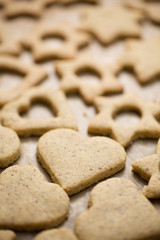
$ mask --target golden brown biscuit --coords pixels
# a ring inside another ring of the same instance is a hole
[[[141,33],[140,23],[139,22],[143,19],[143,15],[139,12],[135,10],[131,10],[119,5],[111,5],[113,6],[109,6],[103,7],[105,6],[97,7],[87,7],[89,8],[83,10],[83,15],[82,24],[80,25],[80,29],[81,29],[92,34],[103,44],[108,44],[118,39],[118,38],[127,37],[140,37]]]
[[[78,49],[79,48],[89,43],[91,39],[89,35],[88,34],[78,30],[70,23],[65,23],[50,25],[42,23],[39,23],[33,31],[26,37],[22,40],[22,44],[27,48],[33,49],[32,50],[33,56],[35,61],[41,61],[52,58],[65,59],[69,59],[75,57],[76,54]],[[48,46],[44,43],[43,39],[47,37],[52,37],[58,37],[62,40],[62,44],[58,47],[52,46]]]
[[[10,230],[0,230],[0,240],[15,240],[16,238],[16,236],[14,232]]]
[[[65,96],[62,91],[52,89],[39,87],[35,87],[27,91],[23,96],[12,102],[5,105],[1,112],[2,124],[9,127],[13,129],[17,132],[19,136],[25,136],[27,137],[32,135],[39,136],[48,131],[52,129],[59,128],[69,128],[77,130],[77,125],[76,121],[68,104],[67,103]],[[20,113],[28,110],[33,102],[40,102],[38,101],[45,103],[51,107],[52,112],[55,112],[56,116],[51,117],[46,119],[29,119],[21,117]]]
[[[79,92],[82,97],[85,101],[85,102],[89,104],[93,103],[95,97],[101,95],[109,93],[116,93],[121,92],[123,91],[123,87],[117,80],[115,76],[116,74],[117,68],[116,70],[116,65],[113,66],[97,62],[93,60],[89,54],[83,54],[81,55],[75,59],[68,61],[60,61],[55,64],[55,66],[57,73],[61,76],[62,80],[60,87],[64,92],[68,93]],[[84,82],[79,78],[78,73],[82,72],[88,70],[95,73],[99,76],[99,83],[95,84],[96,85],[89,84]]]
[[[127,147],[134,139],[141,138],[160,138],[160,125],[156,119],[160,116],[160,103],[152,103],[143,101],[137,97],[134,93],[128,93],[123,95],[117,99],[113,99],[105,97],[97,97],[95,100],[95,106],[99,113],[97,115],[90,123],[88,129],[89,133],[94,133],[104,135],[108,135],[120,143],[122,146]],[[140,120],[137,124],[131,125],[121,125],[115,122],[113,117],[123,110],[128,111],[128,110],[137,111],[141,116]]]
[[[59,228],[61,229],[54,229],[48,230],[41,232],[37,235],[36,236],[33,240],[47,240],[45,239],[50,240],[78,240],[77,238],[71,230],[63,228]]]
[[[61,185],[64,190],[70,195],[74,194],[101,180],[110,176],[124,168],[126,159],[126,154],[123,148],[116,142],[108,138],[103,137],[99,137],[85,138],[75,131],[68,129],[58,129],[56,130],[50,131],[42,136],[38,142],[37,151],[38,157],[42,165],[47,171],[50,175],[53,181]]]
[[[151,20],[156,23],[160,23],[160,7],[159,2],[158,4],[153,1],[152,3],[152,1],[138,0],[125,0],[125,2],[126,6],[127,6],[133,9],[137,9],[142,11],[145,15],[145,16]],[[156,1],[158,2],[158,1],[160,0]]]
[[[17,98],[22,95],[25,91],[33,86],[38,84],[44,80],[47,76],[48,74],[46,70],[36,65],[31,65],[23,63],[22,62],[22,61],[14,57],[8,56],[0,56],[0,71],[4,71],[2,70],[8,71],[15,72],[20,74],[24,76],[23,77],[19,84],[14,88],[13,88],[10,90],[5,90],[1,89],[0,92],[0,106],[1,106]]]
[[[0,124],[0,167],[2,168],[6,167],[12,163],[17,160],[20,154],[20,141],[17,134],[11,129],[4,127],[3,128]]]
[[[77,3],[81,2],[86,3],[98,3],[102,1],[100,0],[58,0],[56,1],[64,4]]]
[[[7,25],[5,21],[1,20],[0,23],[0,55],[4,54],[5,55],[13,55],[18,56],[20,53],[22,49],[21,46],[20,42],[18,41],[13,40],[13,37],[12,39],[8,30],[7,32]]]
[[[0,228],[9,228],[11,229],[28,231],[35,230],[44,229],[57,226],[63,222],[67,216],[69,207],[69,199],[67,195],[59,185],[47,182],[45,180],[43,176],[38,169],[30,165],[17,166],[18,165],[7,168],[0,176]]]
[[[149,181],[149,184],[143,188],[143,192],[146,197],[151,198],[160,198],[160,139],[157,144],[156,153],[150,156],[145,157],[135,161],[132,165],[132,170],[137,173],[143,178],[148,181]]]
[[[96,240],[100,239],[119,240],[149,240],[160,239],[160,215],[149,201],[144,196],[138,189],[137,186],[127,179],[113,178],[103,182],[99,184],[92,190],[91,195],[89,202],[90,209],[83,213],[77,218],[75,226],[75,232],[79,240],[90,240],[88,239]]]
[[[0,0],[0,7],[4,7],[6,2],[8,1],[6,0]]]
[[[119,68],[121,69],[125,68],[129,68],[133,69],[140,83],[146,83],[150,81],[154,80],[155,77],[160,76],[160,34],[158,34],[146,40],[127,40],[126,43],[126,47],[127,49],[125,54],[120,58],[119,63]]]
[[[35,17],[40,17],[46,5],[51,4],[56,2],[58,0],[34,0],[28,1],[6,0],[8,1],[4,12],[5,16],[10,17],[14,17],[21,16],[25,15]]]
[[[78,0],[35,0],[25,1],[19,0],[21,1],[13,0],[0,0],[0,5],[5,6],[5,8],[4,15],[7,17],[14,17],[21,16],[25,15],[33,17],[40,17],[42,14],[46,6],[56,3],[65,4],[80,2],[82,1]],[[102,0],[84,0],[81,2],[93,3],[97,3],[101,1]],[[7,1],[7,5],[6,3]]]

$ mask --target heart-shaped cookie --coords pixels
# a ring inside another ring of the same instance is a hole
[[[124,168],[126,158],[126,154],[124,148],[120,144],[115,141],[105,137],[101,137],[83,138],[80,134],[73,130],[67,129],[56,129],[48,132],[42,136],[39,140],[37,150],[37,154],[40,162],[50,175],[53,181],[61,185],[64,190],[70,195],[74,194],[99,181],[105,178],[110,176]]]
[[[38,169],[33,166],[29,165],[16,165],[8,168],[1,173],[0,178],[0,229],[8,229],[29,231],[36,230],[44,229],[57,226],[63,222],[66,218],[68,214],[69,206],[69,199],[67,195],[63,189],[59,185],[51,183],[45,181],[44,177]]]
[[[105,181],[99,184],[97,184],[91,192],[89,203],[90,208],[86,211],[80,214],[77,219],[75,225],[75,232],[79,240],[156,240],[160,239],[160,215],[153,206],[147,199],[139,190],[136,185],[127,179],[116,178],[112,178]]]

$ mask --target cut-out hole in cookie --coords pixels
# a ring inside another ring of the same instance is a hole
[[[116,122],[117,123],[121,125],[127,125],[127,126],[139,124],[138,123],[141,117],[141,115],[138,111],[134,110],[134,111],[129,110],[125,111],[126,110],[122,110],[117,113],[116,114],[114,117],[114,119]]]
[[[76,71],[76,75],[83,81],[91,85],[97,85],[99,82],[101,78],[100,74],[98,73],[99,72],[93,69],[88,67],[84,67],[84,68],[79,69]]]
[[[20,82],[25,75],[15,72],[16,71],[1,70],[0,73],[0,89],[3,90],[9,90],[15,88]]]
[[[41,101],[35,101],[33,102],[32,102],[29,110],[27,111],[23,111],[23,109],[20,113],[21,117],[29,119],[35,119],[39,120],[42,119],[46,119],[56,117],[55,111],[54,113],[50,108],[49,104],[47,104]]]
[[[50,34],[52,35],[47,35],[43,37],[42,38],[43,41],[46,46],[54,48],[58,48],[61,47],[65,40],[64,36],[56,34]]]

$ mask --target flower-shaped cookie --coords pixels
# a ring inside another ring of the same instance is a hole
[[[52,129],[59,128],[69,128],[77,130],[77,124],[70,108],[67,103],[65,96],[61,91],[56,90],[47,88],[36,87],[27,91],[23,96],[12,102],[5,105],[1,113],[2,120],[2,124],[9,127],[13,129],[21,136],[28,136],[33,135],[38,136]],[[19,113],[26,111],[30,108],[31,103],[36,102],[40,102],[38,101],[48,104],[54,113],[55,111],[56,117],[52,117],[45,119],[29,119],[21,117]]]
[[[101,180],[110,176],[114,174],[124,168],[126,159],[126,154],[123,147],[117,142],[105,137],[99,137],[85,138],[75,131],[68,129],[56,129],[48,132],[42,136],[39,140],[37,148],[37,154],[40,162],[50,175],[54,182],[60,184],[65,191],[70,195],[74,194]]]
[[[92,239],[97,240],[97,239],[104,240],[124,240],[160,239],[160,215],[154,207],[146,197],[142,194],[134,183],[127,179],[116,178],[112,178],[103,182],[99,184],[92,190],[90,199],[89,200],[89,204],[90,208],[79,216],[76,221],[75,228],[75,232],[79,240],[88,240]]]
[[[16,238],[16,236],[14,232],[10,230],[0,230],[0,239],[3,240],[15,240]]]
[[[10,164],[14,162],[19,157],[20,153],[20,141],[16,133],[11,129],[4,127],[0,125],[0,167],[6,167]]]
[[[154,22],[159,24],[160,22],[160,7],[159,3],[157,3],[150,1],[151,2],[144,0],[125,0],[125,2],[126,6],[131,7],[131,8],[141,10],[146,16],[146,17],[150,19]]]
[[[11,55],[15,55],[16,56],[20,54],[21,50],[21,46],[20,42],[18,42],[12,39],[8,31],[7,30],[7,26],[5,22],[1,20],[0,23],[0,55],[3,54]]]
[[[137,173],[144,179],[150,182],[149,183],[149,184],[143,188],[143,192],[146,197],[151,198],[160,198],[160,139],[159,141],[156,149],[156,153],[152,155],[135,161],[132,165],[132,170]]]
[[[160,76],[160,34],[158,34],[146,40],[130,40],[126,41],[126,53],[119,59],[120,69],[127,68],[132,68],[135,72],[140,83],[146,83],[152,80],[154,80],[155,77]]]
[[[67,195],[64,191],[59,185],[47,182],[45,180],[43,176],[38,169],[30,165],[25,165],[21,166],[18,165],[7,168],[0,176],[0,228],[8,228],[18,230],[22,230],[29,231],[33,230],[44,229],[57,226],[63,222],[67,216],[69,207],[69,199]]]
[[[123,88],[122,86],[117,80],[115,76],[116,74],[116,66],[112,67],[105,64],[94,61],[90,56],[86,54],[82,54],[82,55],[72,60],[63,62],[59,62],[55,65],[57,73],[62,77],[62,81],[60,86],[63,91],[67,93],[74,92],[79,92],[84,100],[89,104],[93,103],[95,97],[101,95],[109,93],[115,93],[122,92]],[[95,73],[99,76],[100,79],[98,84],[94,85],[83,82],[81,80],[78,75],[78,73],[82,72],[88,70]]]
[[[66,59],[75,57],[76,54],[79,47],[81,47],[89,43],[91,39],[89,35],[88,34],[78,30],[70,23],[63,23],[55,25],[50,25],[42,23],[39,23],[33,31],[26,37],[22,40],[22,44],[26,47],[32,49],[33,56],[36,61],[40,61],[52,58]],[[45,37],[57,37],[63,40],[59,47],[51,46],[44,43],[43,39],[47,38]]]
[[[0,56],[0,71],[10,71],[18,73],[24,76],[21,81],[16,87],[11,89],[12,90],[5,90],[1,89],[0,92],[0,106],[1,106],[15,99],[21,95],[29,88],[33,86],[38,84],[44,80],[47,76],[48,75],[45,69],[36,65],[30,65],[23,63],[22,62],[22,61],[14,57],[8,56]]]
[[[33,240],[47,240],[45,239],[50,240],[64,240],[62,239],[69,240],[78,240],[77,238],[71,230],[63,228],[59,228],[61,229],[56,229],[46,230],[42,232],[37,235],[36,236]]]
[[[113,41],[123,37],[139,37],[141,33],[141,28],[139,23],[140,21],[143,17],[141,13],[135,10],[131,10],[119,5],[112,5],[114,6],[100,7],[91,7],[83,10],[83,15],[82,24],[80,25],[80,29],[84,30],[96,36],[96,37],[100,42],[104,44],[108,44]]]
[[[124,95],[117,99],[114,99],[102,97],[97,97],[95,101],[95,105],[97,109],[100,113],[90,122],[88,132],[93,133],[105,135],[109,135],[125,147],[129,145],[134,139],[141,138],[160,138],[160,125],[156,119],[160,116],[160,103],[153,103],[143,101],[137,97],[134,93],[128,93]],[[127,111],[129,110],[133,111],[137,111],[141,116],[140,121],[136,124],[128,126],[121,125],[114,121],[113,117],[123,110]]]

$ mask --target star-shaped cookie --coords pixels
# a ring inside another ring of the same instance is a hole
[[[80,55],[75,59],[68,61],[61,62],[57,62],[55,66],[57,72],[61,77],[62,78],[60,87],[64,92],[68,93],[79,92],[80,94],[87,104],[92,104],[95,98],[95,97],[101,95],[109,93],[115,93],[122,92],[123,90],[123,86],[117,81],[116,76],[115,78],[117,68],[116,65],[112,66],[94,61],[93,58],[86,53]],[[87,70],[92,72],[99,76],[99,82],[96,84],[92,84],[82,81],[78,74],[79,73]]]
[[[140,21],[142,20],[143,16],[141,13],[135,10],[125,8],[125,7],[117,5],[111,5],[113,6],[101,7],[91,7],[83,10],[83,15],[82,24],[80,25],[80,29],[81,29],[88,32],[92,34],[103,44],[108,44],[113,41],[123,37],[139,37],[141,33]]]
[[[160,23],[160,6],[158,2],[158,4],[154,2],[155,3],[143,0],[125,0],[126,7],[127,6],[131,8],[140,10],[144,13],[146,17],[150,19],[154,22],[156,23]]]
[[[7,30],[7,25],[5,21],[1,20],[0,23],[0,54],[14,55],[16,56],[20,54],[21,50],[21,46],[20,42],[13,40],[10,36],[9,32]]]
[[[160,103],[153,103],[143,101],[137,97],[134,93],[128,93],[123,95],[117,99],[113,99],[105,97],[97,97],[95,100],[95,105],[97,109],[100,113],[90,122],[88,130],[90,134],[91,133],[99,134],[104,135],[108,135],[120,143],[122,146],[127,147],[134,139],[141,138],[160,138],[160,125],[156,119],[160,116]],[[139,123],[134,125],[121,125],[114,121],[114,116],[123,110],[127,111],[129,110],[138,112],[141,116]]]
[[[119,62],[120,64],[120,68],[132,68],[135,72],[140,83],[146,83],[152,80],[156,77],[160,75],[160,34],[158,34],[146,40],[130,40],[126,41],[126,53],[121,57]]]
[[[132,165],[132,170],[137,173],[144,179],[150,182],[149,183],[149,184],[143,188],[143,192],[146,197],[151,198],[160,198],[160,139],[157,144],[156,153],[150,156],[145,157],[135,161]]]
[[[39,23],[33,31],[26,37],[22,40],[22,44],[27,48],[33,49],[32,50],[33,56],[36,61],[42,61],[51,58],[65,59],[69,59],[75,57],[76,54],[78,49],[83,46],[88,44],[91,40],[91,38],[88,34],[78,30],[70,23],[50,24]],[[46,45],[43,40],[47,37],[57,37],[61,39],[62,40],[62,44],[58,47],[47,45]]]

